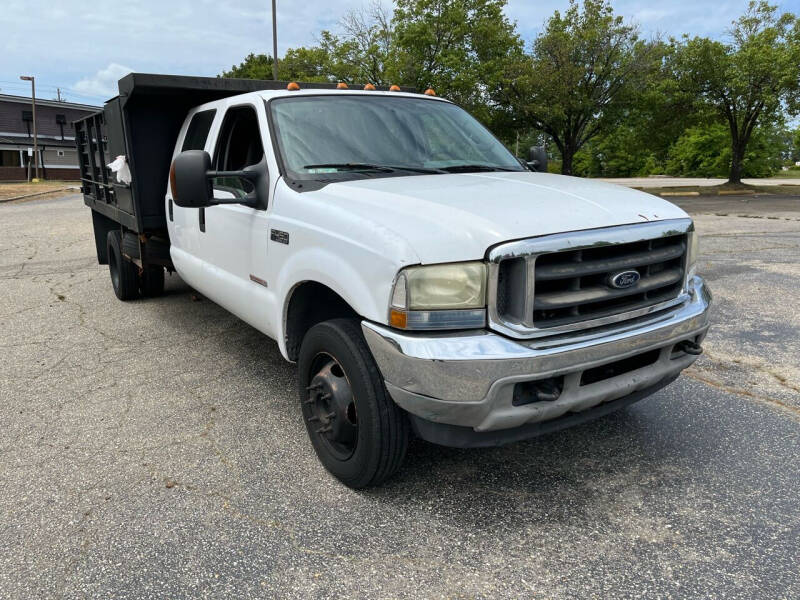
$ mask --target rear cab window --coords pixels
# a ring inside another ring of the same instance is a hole
[[[191,120],[182,145],[181,151],[194,150],[203,150],[216,113],[216,109],[211,109],[196,113]]]

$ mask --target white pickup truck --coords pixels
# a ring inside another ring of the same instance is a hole
[[[120,82],[120,93],[100,114],[78,124],[78,144],[85,154],[84,193],[93,213],[99,261],[109,263],[115,292],[122,300],[161,292],[165,269],[174,270],[190,286],[276,341],[285,359],[297,363],[299,402],[314,450],[325,467],[349,487],[379,484],[399,469],[411,434],[438,444],[463,447],[497,445],[532,437],[600,416],[645,397],[673,381],[698,357],[707,328],[711,293],[696,272],[697,236],[685,211],[652,195],[604,183],[543,173],[514,157],[493,135],[461,108],[439,97],[393,90],[332,89],[262,82],[264,89],[243,93],[233,84],[135,74]],[[127,156],[132,181],[117,183],[101,165],[118,155]],[[212,100],[187,107],[192,98]]]

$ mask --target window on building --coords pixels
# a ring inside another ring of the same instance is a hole
[[[18,150],[0,150],[0,167],[21,167],[20,159],[20,155]]]

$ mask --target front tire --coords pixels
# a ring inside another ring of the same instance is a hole
[[[405,413],[395,404],[386,391],[381,375],[364,339],[357,321],[349,319],[335,319],[315,325],[306,333],[301,346],[298,363],[299,392],[303,415],[310,439],[319,458],[328,471],[349,487],[358,488],[379,485],[399,469],[404,459],[408,443],[409,427]]]

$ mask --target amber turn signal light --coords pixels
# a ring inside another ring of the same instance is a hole
[[[397,310],[393,308],[390,311],[389,319],[389,323],[392,327],[400,329],[406,329],[407,325],[407,312]]]
[[[298,83],[294,82],[290,82],[287,86],[287,90],[290,91],[295,91],[300,90],[300,87]]]

